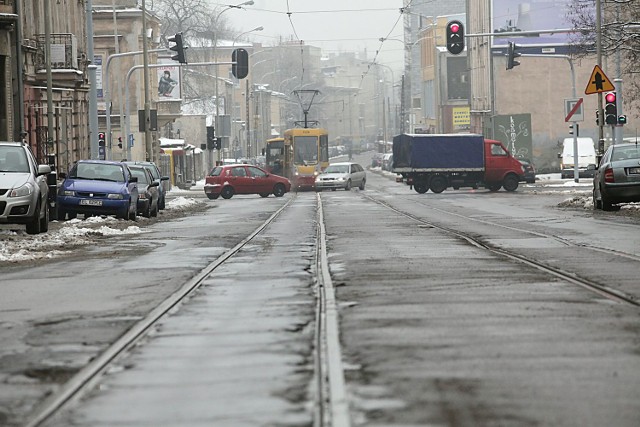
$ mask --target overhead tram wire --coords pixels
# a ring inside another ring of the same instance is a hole
[[[402,18],[404,13],[404,9],[408,8],[412,2],[411,0],[408,5],[403,8],[400,8],[400,12],[398,17],[396,21],[389,32],[387,33],[387,37],[383,38],[383,41],[380,42],[380,46],[376,52],[374,57],[372,61],[368,64],[367,69],[362,75],[358,89],[361,89],[364,79],[367,75],[372,66],[376,64],[377,60],[379,54],[382,49],[384,42],[393,32]]]

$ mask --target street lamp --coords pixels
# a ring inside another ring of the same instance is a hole
[[[215,113],[214,126],[218,128],[219,106],[218,77],[217,53],[218,37],[218,22],[221,15],[225,12],[231,9],[244,9],[243,6],[249,6],[254,4],[254,0],[250,0],[243,2],[236,5],[226,5],[224,9],[218,13],[214,20],[214,29],[213,52],[213,62],[217,64],[213,67],[215,67]],[[218,152],[218,162],[222,161],[221,160],[221,148]]]
[[[252,32],[263,31],[265,27],[261,26],[260,26],[253,29],[242,33],[236,37],[233,41],[232,47],[233,45],[234,47],[236,43],[241,36],[242,38],[242,36]]]

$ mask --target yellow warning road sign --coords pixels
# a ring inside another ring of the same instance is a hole
[[[606,92],[615,90],[615,88],[610,79],[609,79],[598,65],[596,65],[592,73],[586,88],[585,90],[585,94],[590,94]]]

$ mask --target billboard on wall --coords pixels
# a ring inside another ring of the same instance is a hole
[[[518,114],[498,115],[493,117],[493,122],[494,126],[493,133],[493,138],[502,142],[512,155],[516,157],[527,158],[532,159],[532,143],[531,120],[531,114],[527,113],[523,114]]]
[[[536,31],[562,29],[569,29],[574,26],[568,21],[571,0],[492,0],[492,32],[496,33],[503,32]],[[522,45],[547,44],[569,44],[569,33],[559,33],[557,34],[541,34],[537,36],[527,36],[517,37],[517,44]],[[510,41],[514,41],[515,36],[504,37],[493,36],[493,46],[505,46]]]

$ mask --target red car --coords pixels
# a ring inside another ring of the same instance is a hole
[[[258,194],[262,197],[268,197],[271,193],[277,197],[281,197],[286,193],[290,191],[291,185],[290,181],[286,178],[269,173],[259,167],[245,164],[234,164],[232,165],[216,166],[205,179],[204,191],[209,199],[217,199],[220,195],[225,199],[229,199],[235,194]]]

